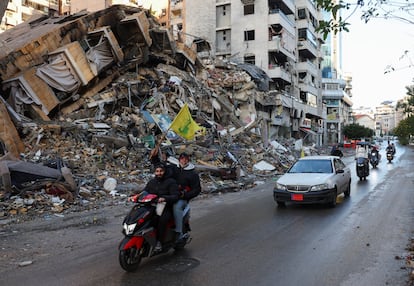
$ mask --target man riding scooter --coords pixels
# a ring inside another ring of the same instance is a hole
[[[173,207],[173,211],[175,222],[176,229],[175,229],[177,236],[177,241],[180,241],[183,237],[183,221],[184,211],[188,204],[190,200],[194,198],[199,195],[201,191],[201,187],[199,175],[195,170],[195,166],[190,162],[190,155],[184,152],[179,155],[178,164],[168,164],[167,167],[170,170],[167,172],[167,176],[174,178],[179,186],[180,196],[179,200],[175,203]],[[164,154],[159,154],[159,150],[153,150],[151,156],[151,161],[154,163],[160,160],[162,161],[166,161]]]
[[[369,159],[372,166],[374,169],[378,165],[380,158],[381,158],[378,150],[376,146],[372,146],[371,150],[369,154]]]
[[[359,180],[365,179],[369,174],[369,169],[368,150],[369,144],[365,142],[359,142],[356,147],[356,154],[355,158],[356,162],[356,168],[357,176],[361,179]]]
[[[179,192],[179,186],[173,178],[166,176],[166,167],[163,162],[159,162],[155,165],[154,172],[154,178],[149,181],[146,185],[144,189],[147,192],[151,194],[155,194],[159,197],[158,202],[159,203],[165,202],[166,204],[165,208],[159,216],[156,223],[157,229],[157,242],[154,250],[158,252],[162,250],[162,242],[165,236],[167,229],[167,225],[169,221],[173,214],[173,206],[178,200],[180,195]]]

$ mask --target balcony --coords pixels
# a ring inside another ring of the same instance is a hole
[[[289,46],[286,42],[282,41],[280,36],[274,36],[271,38],[273,39],[268,41],[268,49],[270,52],[275,51],[282,53],[287,57],[293,60],[297,59],[296,58],[293,52],[292,50],[292,52],[287,49]]]
[[[290,58],[291,60],[296,61],[295,51],[297,46],[296,41],[296,37],[292,34],[280,24],[270,24],[268,28],[268,48],[269,52],[278,52],[285,55],[285,59],[282,61],[286,61],[286,57]]]
[[[270,78],[280,78],[287,82],[291,83],[291,76],[284,68],[277,65],[269,64],[267,73]]]
[[[312,44],[309,40],[303,39],[299,39],[298,44],[298,48],[300,55],[302,55],[307,58],[314,58],[318,57],[318,52],[316,48],[313,43]]]
[[[289,14],[294,14],[296,9],[294,1],[290,0],[268,0],[269,12],[276,10],[279,8],[286,14],[291,15]]]
[[[289,19],[280,9],[275,9],[273,10],[269,10],[268,21],[268,23],[273,24],[279,24],[289,32],[290,34],[295,35],[296,31],[295,30],[295,23],[294,21]]]
[[[317,95],[318,93],[318,89],[314,86],[315,84],[311,82],[302,82],[300,80],[298,86],[301,91],[308,92],[312,94]]]
[[[299,72],[306,71],[306,72],[311,74],[316,77],[317,75],[318,77],[318,71],[317,67],[314,63],[309,60],[305,60],[307,61],[300,62],[296,64],[296,68]]]
[[[310,114],[316,117],[320,117],[320,114],[317,107],[312,106],[307,104],[305,104],[305,106],[304,110],[305,114]]]

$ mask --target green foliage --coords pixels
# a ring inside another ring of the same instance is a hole
[[[349,24],[340,17],[338,17],[338,12],[342,9],[346,8],[347,6],[343,1],[339,1],[339,3],[334,3],[334,1],[328,0],[316,0],[317,7],[331,13],[333,18],[328,21],[322,20],[324,21],[319,21],[319,25],[315,31],[322,33],[325,40],[329,33],[333,32],[336,34],[341,31],[349,32],[348,28]]]
[[[349,23],[347,23],[348,18],[360,8],[361,15],[360,18],[366,23],[374,18],[380,18],[400,21],[409,24],[414,24],[414,5],[412,5],[411,1],[406,0],[401,1],[397,0],[374,0],[365,2],[362,0],[358,0],[356,2],[346,2],[342,0],[338,2],[330,0],[315,0],[318,9],[324,10],[331,14],[331,19],[333,20],[319,22],[319,26],[316,31],[322,33],[325,40],[330,32],[337,33],[341,31],[349,32]],[[347,18],[337,17],[341,14],[344,15],[345,11],[349,11]]]
[[[397,109],[403,109],[403,111],[402,112],[408,116],[410,116],[414,114],[414,85],[410,85],[412,86],[406,86],[407,91],[406,93],[407,97],[407,101],[399,102],[397,104]]]
[[[328,21],[320,21],[319,24],[318,28],[315,30],[323,34],[323,39],[324,37],[325,41],[329,33],[334,32],[334,34],[336,34],[341,31],[344,31],[349,32],[348,25],[349,27],[349,23],[344,22],[340,16],[339,21],[330,20]]]
[[[346,137],[351,139],[368,138],[373,136],[374,135],[374,131],[371,129],[366,127],[359,124],[351,124],[344,126],[343,133]]]
[[[401,121],[398,125],[394,130],[394,134],[399,137],[399,142],[402,144],[408,144],[408,143],[410,136],[414,136],[414,117],[412,116]]]

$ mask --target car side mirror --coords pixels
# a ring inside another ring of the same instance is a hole
[[[344,170],[342,169],[340,169],[336,171],[337,174],[344,173]]]

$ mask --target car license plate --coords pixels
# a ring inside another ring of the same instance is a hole
[[[303,201],[303,194],[292,194],[291,197],[292,200],[295,201]]]

